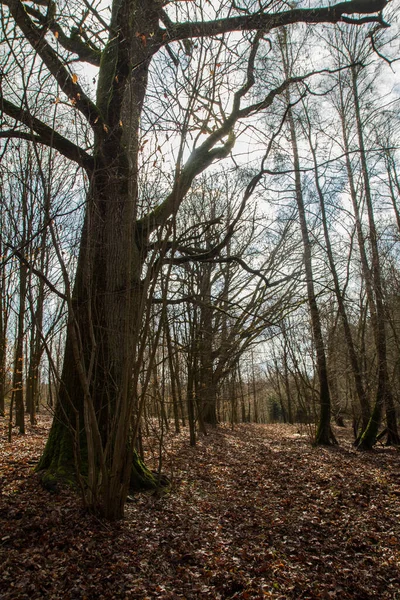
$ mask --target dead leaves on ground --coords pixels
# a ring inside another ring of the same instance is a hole
[[[30,598],[67,599],[156,598],[175,599],[272,598],[315,599],[395,599],[400,589],[400,478],[399,451],[381,447],[372,453],[360,454],[351,447],[350,431],[340,432],[341,444],[339,448],[313,448],[294,426],[244,424],[234,428],[222,427],[201,438],[196,448],[189,448],[186,433],[170,437],[165,469],[173,478],[173,492],[161,498],[140,494],[127,506],[125,522],[115,524],[104,523],[83,512],[78,499],[68,488],[53,496],[42,489],[31,467],[42,451],[46,430],[44,426],[34,428],[24,437],[15,436],[10,446],[3,437],[0,464],[1,481],[0,516],[0,598],[5,600]]]

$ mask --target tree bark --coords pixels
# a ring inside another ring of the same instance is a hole
[[[106,463],[103,467],[103,481],[97,478],[98,491],[88,502],[90,508],[110,519],[121,518],[130,480],[135,479],[138,463],[129,436],[134,395],[131,375],[135,362],[135,354],[147,291],[140,277],[145,254],[143,246],[145,239],[136,223],[137,189],[138,123],[146,89],[148,60],[143,61],[143,44],[132,32],[130,22],[134,18],[138,30],[151,39],[150,34],[158,28],[158,15],[152,2],[147,5],[136,1],[131,3],[114,2],[110,37],[100,69],[97,102],[105,122],[103,129],[95,133],[95,170],[92,176],[71,304],[68,333],[58,401],[53,427],[39,468],[56,469],[56,474],[69,469],[78,449],[84,460],[88,441],[77,432],[84,424],[87,432],[89,425],[85,409],[94,410],[98,426],[100,441],[94,440],[94,468],[105,458]],[[112,480],[104,481],[105,471],[113,472]],[[82,372],[86,373],[87,390],[84,385]],[[151,481],[151,473],[145,472],[145,479]],[[75,430],[75,439],[69,430],[72,425]],[[139,475],[133,485],[141,483]],[[133,474],[130,478],[125,475],[132,470]],[[138,64],[133,74],[131,69]]]

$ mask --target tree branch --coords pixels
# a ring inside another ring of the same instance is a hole
[[[101,50],[93,47],[84,42],[81,38],[78,31],[71,31],[71,36],[68,37],[64,32],[58,23],[55,22],[50,25],[50,30],[57,35],[58,42],[68,51],[78,55],[80,60],[98,67],[100,66],[101,54]]]
[[[3,243],[12,251],[13,256],[16,256],[20,262],[21,262],[34,274],[39,278],[47,285],[50,290],[63,300],[67,300],[67,296],[62,292],[60,292],[52,282],[39,270],[34,267],[23,255],[20,251],[14,248],[6,242]]]
[[[228,156],[234,145],[235,139],[232,129],[234,122],[230,122],[226,121],[217,131],[212,134],[198,148],[194,149],[186,164],[182,169],[175,180],[173,188],[171,192],[163,202],[150,213],[137,222],[139,234],[147,236],[149,232],[153,230],[158,226],[163,224],[171,215],[175,213],[184,197],[188,191],[195,177],[202,172],[216,160],[222,159]],[[212,147],[225,136],[229,138],[223,145],[216,148]]]
[[[96,126],[100,118],[100,115],[96,106],[86,95],[77,81],[76,82],[57,54],[47,41],[43,33],[32,21],[20,0],[2,0],[8,6],[17,26],[20,28],[25,37],[32,47],[39,55],[48,69],[60,86],[61,90],[67,95],[67,97],[74,100],[74,105],[85,117],[92,126]]]
[[[77,163],[90,173],[94,167],[94,161],[93,157],[81,148],[32,115],[29,111],[15,105],[4,98],[0,94],[0,107],[5,114],[29,128],[34,133],[15,131],[2,132],[1,137],[13,137],[38,142],[55,149],[69,159]]]
[[[165,43],[189,38],[213,36],[234,31],[243,31],[258,30],[269,31],[275,28],[300,22],[307,23],[336,23],[348,19],[347,15],[360,14],[371,15],[362,20],[362,22],[382,22],[381,16],[373,16],[371,14],[383,11],[389,0],[352,0],[339,3],[331,6],[316,8],[302,8],[279,12],[274,14],[259,12],[249,15],[243,15],[206,22],[196,21],[197,22],[176,23],[168,22],[168,28],[163,34]]]
[[[62,45],[64,49],[77,55],[81,61],[87,62],[95,66],[99,66],[100,64],[101,51],[93,45],[86,43],[80,38],[79,31],[77,28],[72,28],[70,37],[66,35],[64,31],[59,24],[54,18],[44,14],[37,9],[24,3],[24,5],[26,12],[37,20],[42,27],[42,35],[45,31],[49,30],[55,34],[58,42]]]

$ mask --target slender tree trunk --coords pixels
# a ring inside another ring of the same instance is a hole
[[[43,351],[42,337],[43,316],[44,294],[44,282],[40,279],[38,294],[36,301],[36,310],[31,311],[32,326],[30,350],[30,358],[28,370],[26,394],[26,410],[30,416],[30,422],[33,426],[36,420],[36,408],[38,404],[39,388],[39,369]]]
[[[304,252],[304,263],[306,275],[307,296],[310,313],[312,330],[315,347],[317,367],[319,382],[319,400],[320,412],[315,441],[316,444],[329,445],[336,442],[331,427],[331,405],[326,357],[319,311],[315,294],[312,263],[311,243],[309,237],[303,196],[300,172],[300,164],[295,123],[293,111],[290,107],[291,98],[289,88],[286,92],[286,98],[288,106],[288,118],[295,176],[295,192]],[[285,73],[286,78],[290,76],[291,67],[285,28],[281,40],[281,48]]]
[[[289,109],[288,116],[290,129],[295,175],[295,191],[297,204],[304,251],[304,262],[306,274],[307,295],[310,313],[313,336],[315,346],[319,384],[319,400],[320,412],[315,441],[316,444],[329,445],[336,442],[331,429],[331,405],[326,358],[321,324],[314,287],[312,265],[311,244],[309,238],[302,191],[300,175],[300,165],[298,151],[296,133],[292,109]],[[290,98],[288,94],[287,100],[290,104]]]
[[[21,262],[19,272],[19,305],[17,323],[16,345],[14,363],[13,388],[13,392],[15,404],[16,418],[16,424],[21,434],[25,434],[24,397],[24,340],[25,318],[25,313],[27,286],[27,266]]]
[[[188,367],[187,392],[187,405],[188,417],[190,440],[190,445],[195,447],[196,443],[196,436],[195,413],[195,404],[194,389],[193,372],[192,365],[189,364]]]
[[[175,369],[174,360],[174,351],[171,337],[171,333],[167,317],[167,313],[165,313],[164,324],[164,331],[167,347],[168,362],[171,391],[172,403],[174,420],[175,432],[180,433],[179,408],[179,400],[177,390],[176,380],[177,380]]]
[[[7,374],[6,369],[7,343],[7,315],[8,313],[6,305],[5,290],[5,279],[2,271],[0,275],[1,280],[0,283],[0,416],[5,416],[5,397],[7,388],[6,379]]]
[[[282,374],[279,368],[277,359],[274,357],[273,361],[274,365],[274,369],[270,371],[269,381],[272,386],[274,391],[277,395],[282,414],[283,421],[285,424],[288,423],[287,396],[285,381],[285,374]],[[283,393],[281,382],[281,377],[283,380],[283,387],[285,391]],[[283,365],[284,373],[287,371],[287,366]]]
[[[311,138],[311,127],[309,122],[309,128],[308,133],[310,149],[313,157],[315,182],[320,208],[324,234],[325,244],[330,269],[333,280],[335,294],[338,305],[338,310],[342,321],[351,367],[358,399],[360,404],[362,419],[363,430],[367,427],[371,414],[369,400],[362,381],[362,370],[358,359],[345,304],[340,284],[330,239],[324,196],[320,183],[316,151]]]
[[[30,359],[28,371],[26,395],[26,409],[30,416],[30,423],[33,425],[36,419],[36,409],[39,403],[39,384],[40,364],[44,348],[42,339],[43,331],[44,306],[45,298],[45,287],[44,280],[40,278],[38,281],[38,287],[36,303],[30,292],[31,320],[31,344]],[[51,196],[50,191],[46,189],[46,179],[43,174],[42,179],[45,194],[42,220],[41,224],[43,231],[40,237],[39,260],[39,271],[47,276],[48,269],[48,249],[47,245],[48,237],[48,224],[50,220]]]
[[[331,419],[331,405],[326,358],[319,312],[315,293],[312,268],[311,244],[309,238],[304,205],[300,176],[300,168],[294,120],[292,111],[290,110],[288,115],[290,127],[292,148],[294,160],[296,197],[304,250],[304,262],[306,274],[307,292],[317,364],[317,369],[319,381],[319,394],[320,414],[318,427],[315,440],[317,444],[321,444],[328,445],[335,441],[331,429],[330,421]]]
[[[285,323],[282,324],[283,342],[283,372],[284,386],[286,398],[287,406],[287,410],[283,410],[284,420],[290,424],[294,423],[292,403],[293,405],[292,394],[290,387],[289,369],[288,360],[289,356],[288,351],[288,343],[287,336],[286,327]],[[278,376],[279,376],[278,370],[277,372]],[[281,397],[280,391],[279,393],[280,397]],[[279,380],[278,383],[279,386]]]
[[[364,449],[370,449],[375,442],[383,410],[386,407],[386,420],[388,433],[387,444],[400,444],[400,439],[397,427],[397,421],[392,392],[389,379],[387,360],[387,344],[386,340],[384,295],[383,291],[377,233],[375,223],[372,196],[365,150],[364,137],[360,109],[360,103],[358,95],[357,68],[351,67],[353,102],[354,106],[358,143],[360,154],[361,165],[369,227],[369,237],[372,259],[372,283],[376,310],[374,327],[378,362],[378,381],[375,405],[368,425],[361,437],[359,448]]]
[[[199,351],[199,411],[204,422],[215,427],[217,424],[217,388],[214,375],[213,354],[213,310],[211,296],[211,265],[205,265],[202,269],[202,276],[200,284],[200,293],[201,301],[200,312],[199,337],[198,341]]]
[[[172,370],[174,377],[175,381],[178,400],[178,404],[182,426],[185,427],[186,423],[186,413],[185,409],[184,400],[182,377],[182,366],[181,364],[182,356],[181,352],[176,352],[172,354],[171,359],[173,366]],[[176,331],[175,323],[172,322],[173,339],[178,339]]]
[[[254,413],[254,422],[257,423],[259,422],[258,398],[256,380],[255,375],[254,356],[253,349],[251,352],[252,375],[252,393],[253,397]]]
[[[398,231],[400,234],[400,211],[398,205],[398,198],[400,198],[400,184],[399,179],[397,174],[396,165],[393,158],[390,154],[390,150],[386,150],[385,155],[385,160],[387,172],[390,193],[390,197],[392,204],[393,209],[395,216]],[[397,192],[397,199],[396,196],[396,190]]]
[[[241,370],[240,365],[238,362],[237,370],[238,380],[240,388],[240,401],[241,417],[241,421],[242,423],[246,422],[245,398],[245,394],[244,389],[242,373]]]

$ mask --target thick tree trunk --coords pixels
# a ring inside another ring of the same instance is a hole
[[[131,3],[114,3],[110,40],[104,53],[99,76],[97,104],[103,114],[106,125],[95,137],[95,168],[87,201],[86,212],[74,288],[70,299],[68,333],[57,408],[52,430],[40,466],[60,474],[65,470],[71,471],[72,461],[77,462],[83,475],[88,461],[88,490],[86,501],[90,509],[110,519],[121,518],[129,485],[139,487],[143,479],[153,484],[151,473],[139,468],[129,431],[136,426],[131,420],[136,396],[133,372],[147,290],[140,278],[144,257],[142,232],[135,224],[137,213],[137,181],[138,123],[146,89],[148,61],[143,61],[143,42],[136,36],[130,20],[134,19],[138,30],[150,40],[159,23],[153,3],[149,8],[136,1]],[[84,427],[85,435],[80,433]]]
[[[202,419],[204,423],[211,425],[215,427],[218,421],[217,416],[217,386],[215,380],[214,373],[212,347],[212,336],[211,327],[207,327],[205,319],[203,323],[202,339],[200,343],[200,348],[199,352],[200,356],[199,377],[198,387],[199,393],[198,401]]]
[[[141,250],[135,243],[133,227],[133,203],[125,188],[126,180],[118,183],[113,172],[109,172],[110,187],[93,188],[89,201],[71,306],[70,320],[57,408],[52,430],[40,466],[58,474],[71,470],[73,460],[85,463],[88,457],[88,439],[78,433],[84,427],[88,429],[88,419],[85,415],[85,403],[93,403],[103,451],[96,447],[97,461],[101,460],[100,453],[104,453],[109,469],[117,469],[113,476],[118,481],[110,492],[109,482],[99,483],[100,489],[90,508],[111,519],[123,516],[123,506],[129,487],[126,472],[132,469],[130,487],[140,487],[144,479],[146,487],[155,481],[150,472],[144,472],[128,440],[135,392],[131,387],[132,373],[135,363],[135,343],[138,339],[142,308],[146,291],[140,281],[141,263]],[[80,464],[79,469],[85,474],[85,464]],[[126,251],[127,247],[132,249],[130,255]],[[134,465],[130,466],[134,456]]]
[[[86,442],[83,427],[83,414],[79,420],[79,414],[74,412],[71,405],[66,414],[63,406],[59,402],[55,411],[53,423],[45,449],[38,466],[38,471],[43,471],[42,480],[45,487],[53,492],[61,481],[76,484],[76,468],[78,467],[83,478],[87,477],[88,470]],[[130,491],[153,489],[157,488],[157,476],[145,467],[137,452],[134,449],[129,486]]]

